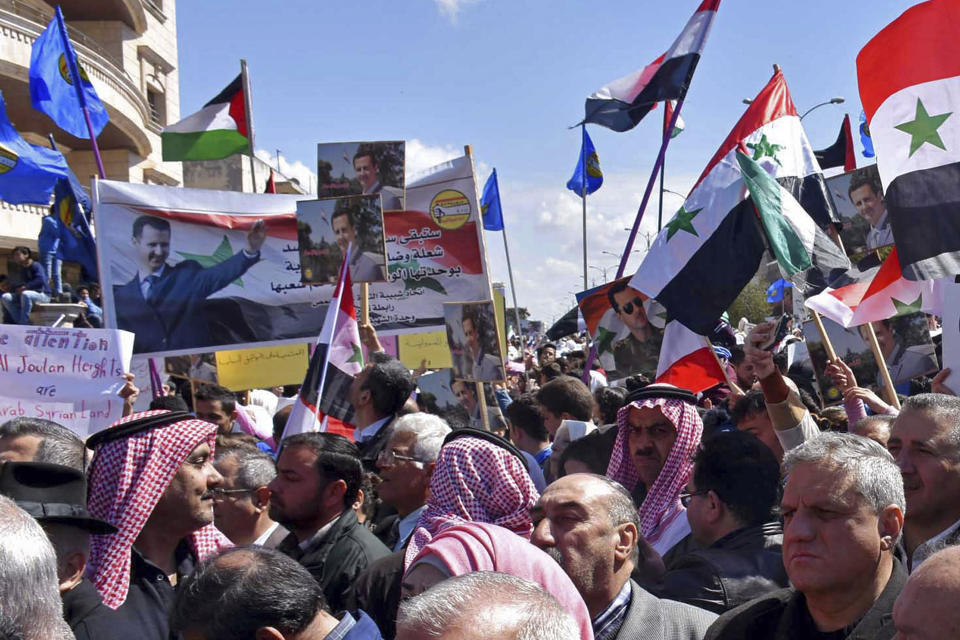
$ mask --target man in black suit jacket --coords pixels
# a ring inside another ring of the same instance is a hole
[[[366,366],[354,379],[348,393],[349,400],[355,410],[354,421],[356,428],[354,435],[365,470],[373,472],[377,471],[376,459],[390,438],[389,426],[417,386],[407,367],[400,361],[381,351],[372,353]]]
[[[225,261],[205,269],[195,260],[185,260],[173,265],[166,263],[170,253],[171,230],[168,220],[144,214],[136,219],[133,226],[133,245],[138,257],[138,272],[128,283],[114,286],[114,299],[118,328],[136,333],[134,352],[141,353],[180,349],[209,345],[211,341],[207,321],[202,312],[202,305],[207,297],[226,286],[241,276],[260,259],[260,250],[266,238],[266,227],[262,219],[256,222],[247,235],[247,247]]]

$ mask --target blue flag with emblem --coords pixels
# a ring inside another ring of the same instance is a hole
[[[492,231],[503,230],[503,221],[496,170],[494,169],[487,181],[484,187],[480,203],[484,229]]]
[[[29,144],[20,136],[8,119],[2,93],[0,93],[0,199],[12,204],[40,204],[45,206],[49,204],[50,196],[58,179],[68,175],[69,169],[64,157],[60,152],[43,147]]]
[[[784,299],[785,289],[793,287],[793,283],[781,278],[771,284],[766,291],[766,301],[769,303],[773,303],[781,301]]]
[[[59,127],[78,138],[90,138],[83,109],[87,108],[94,135],[99,136],[109,119],[107,112],[84,69],[80,66],[73,48],[69,40],[61,11],[58,6],[54,18],[32,46],[31,61],[29,72],[29,88],[33,107],[51,117]]]
[[[870,134],[865,112],[862,109],[859,120],[859,130],[863,149],[862,151],[862,155],[867,158],[871,158],[875,157],[872,139]]]
[[[60,233],[59,256],[62,260],[80,263],[89,279],[98,279],[98,273],[95,242],[89,224],[87,213],[91,210],[89,197],[71,171],[68,176],[58,180],[54,190],[55,201],[54,206],[58,216]]]
[[[579,195],[584,195],[584,183],[586,184],[585,195],[592,194],[600,188],[603,182],[603,175],[600,168],[598,156],[591,139],[587,133],[585,126],[581,126],[582,132],[582,143],[580,157],[572,178],[567,183],[567,188]]]

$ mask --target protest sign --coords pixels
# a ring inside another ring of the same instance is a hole
[[[124,384],[123,374],[129,371],[134,336],[128,332],[100,329],[83,329],[4,325],[0,329],[0,423],[19,417],[40,418],[53,421],[70,428],[83,438],[107,426],[121,417],[123,401],[116,395]]]
[[[434,331],[419,333],[398,335],[398,357],[406,366],[412,369],[418,368],[425,359],[427,368],[433,369],[453,367],[445,331]]]
[[[473,381],[497,381],[505,379],[501,346],[498,338],[494,307],[492,301],[470,303],[449,303],[444,305],[447,337],[453,365],[453,374],[455,378]]]
[[[846,363],[852,370],[860,387],[878,389],[878,368],[870,346],[862,337],[857,327],[847,328],[825,317],[821,318],[825,332],[838,357]],[[828,358],[826,346],[813,320],[804,323],[803,331],[814,372],[820,390],[822,401],[824,406],[840,403],[843,399],[840,391],[825,374]]]
[[[826,179],[826,182],[835,202],[837,212],[843,222],[840,237],[847,255],[860,257],[893,244],[892,229],[888,218],[879,176],[876,165],[870,165]]]
[[[216,353],[216,367],[220,385],[234,391],[294,384],[298,384],[303,380],[308,364],[309,356],[307,344],[295,344],[237,350],[225,350]]]
[[[401,141],[384,142],[350,142],[318,144],[318,194],[321,198],[365,194],[380,194],[383,200],[383,210],[403,210],[405,171],[405,143]]]
[[[451,370],[447,368],[422,375],[417,379],[418,389],[418,402],[426,412],[441,415],[458,407],[460,403],[453,389],[453,379]]]
[[[352,283],[386,281],[385,266],[383,220],[380,195],[362,195],[297,202],[297,229],[302,281],[307,283],[336,285],[341,264],[349,246],[351,255],[350,273]]]

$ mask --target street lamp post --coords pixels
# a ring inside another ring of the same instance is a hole
[[[806,110],[800,117],[801,121],[814,110],[820,107],[832,104],[841,104],[845,102],[845,98],[837,96],[839,97],[834,97],[827,101],[818,104]],[[753,100],[745,97],[742,102],[748,105],[752,104]]]

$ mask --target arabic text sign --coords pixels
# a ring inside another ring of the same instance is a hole
[[[123,374],[129,370],[134,337],[130,332],[101,329],[81,329],[4,325],[0,330],[0,423],[19,417],[33,417],[51,420],[70,428],[83,437],[105,427],[121,416],[122,402],[116,395],[124,383]]]
[[[220,351],[216,353],[218,379],[221,385],[233,391],[293,384],[299,384],[304,379],[309,359],[307,344],[296,344],[247,349]]]

